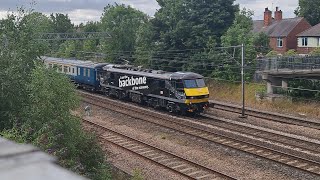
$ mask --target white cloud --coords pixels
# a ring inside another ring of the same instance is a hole
[[[68,12],[68,14],[72,22],[75,24],[85,23],[89,21],[99,21],[102,14],[102,12],[98,10],[88,9],[77,9],[70,12]]]
[[[152,17],[159,7],[156,0],[35,0],[36,4],[33,8],[37,11],[45,13],[43,14],[60,13],[67,13],[74,24],[78,24],[82,22],[93,21],[99,21],[104,7],[109,3],[116,2],[120,4],[122,3],[131,6],[140,10],[146,13]],[[278,5],[283,12],[283,17],[286,18],[294,17],[294,11],[298,5],[298,0],[237,0],[234,2],[239,3],[241,8],[245,7],[245,8],[253,10],[255,12],[254,19],[263,19],[263,13],[265,8],[269,6],[269,9],[274,9]],[[28,8],[33,0],[12,0],[1,2],[0,13],[0,19],[5,17],[8,10],[16,10],[16,7],[23,5]]]
[[[263,17],[264,9],[268,7],[269,9],[274,11],[276,7],[279,7],[283,12],[283,18],[290,18],[295,17],[294,11],[298,6],[298,0],[252,0],[236,0],[236,3],[239,3],[241,8],[245,8],[253,10],[255,12],[254,17],[254,19],[263,19]]]

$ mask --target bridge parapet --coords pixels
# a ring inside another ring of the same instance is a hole
[[[301,71],[305,72],[310,71],[316,71],[316,70],[320,71],[320,56],[317,57],[313,56],[308,56],[304,57],[280,57],[274,58],[258,59],[258,71],[261,72],[265,73],[272,72],[279,72],[284,71],[289,72],[287,71],[296,72]]]
[[[275,58],[257,59],[257,65],[258,73],[262,75],[262,79],[267,82],[267,96],[271,97],[276,96],[274,93],[274,88],[282,89],[284,91],[288,91],[288,80],[295,78],[316,79],[320,79],[320,57],[315,57],[309,56],[307,57],[281,57]]]

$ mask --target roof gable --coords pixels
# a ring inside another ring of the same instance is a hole
[[[299,37],[307,37],[305,36],[314,37],[320,37],[320,23],[316,25],[297,35]]]
[[[271,37],[285,37],[289,35],[290,33],[303,19],[302,17],[297,17],[295,18],[283,19],[279,21],[277,21],[273,20],[271,24],[268,26],[264,27],[264,21],[262,20],[257,20],[253,21],[253,31],[254,33],[258,33],[262,32],[266,34]]]

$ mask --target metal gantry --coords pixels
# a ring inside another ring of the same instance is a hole
[[[92,39],[96,39],[111,38],[111,35],[107,32],[74,32],[70,33],[40,33],[36,35],[35,40],[81,40]]]

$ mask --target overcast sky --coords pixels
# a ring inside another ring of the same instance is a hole
[[[156,0],[35,0],[36,4],[32,6],[35,11],[42,12],[46,14],[55,13],[57,12],[70,14],[69,16],[73,23],[78,24],[82,22],[93,21],[98,21],[100,18],[104,7],[109,3],[121,3],[129,5],[142,11],[152,16],[156,12],[159,7]],[[274,8],[278,5],[283,12],[284,18],[294,17],[294,11],[298,5],[298,0],[235,0],[242,7],[253,10],[255,13],[254,19],[263,19],[263,12],[265,7]],[[4,18],[8,11],[15,11],[18,6],[30,7],[32,0],[0,0],[0,18]]]

